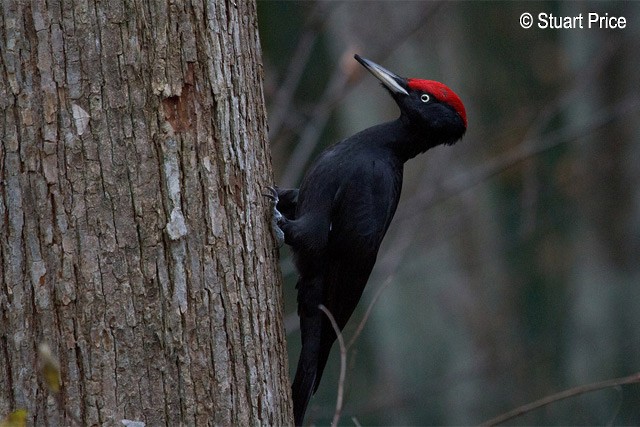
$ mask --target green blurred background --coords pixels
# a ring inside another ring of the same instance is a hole
[[[348,342],[378,291],[380,295],[363,330],[349,352],[343,425],[463,425],[479,423],[514,407],[570,387],[640,372],[640,55],[640,2],[294,2],[258,1],[258,7],[273,160],[278,186],[297,186],[308,164],[323,148],[366,127],[397,117],[397,107],[372,76],[365,73],[352,57],[356,52],[403,76],[442,80],[464,100],[469,120],[467,135],[456,146],[435,148],[406,164],[403,196],[363,298],[344,334]],[[518,425],[640,425],[640,384],[598,391],[558,402],[509,422]],[[567,17],[593,12],[626,17],[627,29],[542,30],[535,26],[539,11]],[[324,378],[307,414],[307,423],[328,424],[333,416],[339,372],[339,352],[335,345]],[[288,250],[282,249],[291,373],[295,369],[300,345],[295,302],[296,275]],[[518,20],[524,11],[534,15],[534,28],[523,30]]]

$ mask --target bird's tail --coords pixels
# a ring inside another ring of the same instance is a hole
[[[317,369],[315,361],[308,361],[304,354],[305,352],[304,347],[298,363],[295,377],[292,386],[292,392],[294,411],[294,420],[296,426],[301,426],[303,422],[307,406],[315,388]],[[316,355],[312,355],[314,360]]]
[[[302,346],[295,376],[292,386],[292,394],[294,410],[294,419],[296,427],[302,425],[307,406],[312,395],[315,391],[320,378],[318,374],[318,367],[322,330],[322,312],[317,308],[322,300],[322,277],[301,277],[298,282],[298,311],[300,318],[300,323]]]
[[[320,316],[314,314],[312,317],[301,316],[301,328],[303,332],[303,343],[294,380],[292,386],[292,392],[294,411],[294,420],[296,426],[301,426],[303,422],[306,409],[312,394],[315,393],[317,380],[319,380],[318,373],[318,355],[320,343],[319,330],[321,324],[321,320]]]
[[[301,426],[303,421],[307,406],[311,397],[317,390],[333,344],[336,338],[334,331],[330,325],[324,325],[319,339],[308,339],[304,341],[292,387],[293,392],[294,414],[294,418],[296,426]],[[301,318],[301,323],[307,327],[314,322],[317,321],[319,325],[330,323],[321,317],[324,315],[322,312],[319,319]],[[316,330],[321,326],[315,326]]]

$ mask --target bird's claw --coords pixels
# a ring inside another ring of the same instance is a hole
[[[274,186],[270,186],[266,188],[269,192],[267,193],[263,193],[263,196],[270,200],[272,207],[273,211],[272,224],[272,229],[279,247],[283,246],[285,239],[284,232],[280,226],[280,224],[284,222],[285,218],[282,214],[277,208],[277,206],[279,199],[277,190]]]
[[[276,187],[270,186],[266,187],[266,189],[270,192],[268,193],[262,193],[263,196],[269,199],[276,204],[279,200],[278,193]]]
[[[276,222],[278,225],[285,218],[277,208],[277,205],[279,201],[278,192],[276,187],[270,186],[266,188],[270,193],[263,193],[263,196],[270,200],[273,207],[273,215]]]

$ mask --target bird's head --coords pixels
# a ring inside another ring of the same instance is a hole
[[[465,108],[457,94],[444,84],[436,81],[401,77],[389,71],[377,64],[355,54],[355,59],[377,78],[390,93],[400,108],[403,121],[407,121],[408,125],[414,127],[435,141],[430,142],[435,145],[442,144],[449,145],[455,143],[464,135],[467,125],[467,118]]]

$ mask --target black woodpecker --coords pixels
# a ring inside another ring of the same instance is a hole
[[[379,248],[397,207],[402,185],[404,162],[435,146],[453,144],[464,135],[467,125],[466,109],[459,97],[445,85],[435,81],[400,77],[371,61],[355,55],[355,59],[377,78],[399,106],[400,116],[396,120],[371,127],[341,141],[324,151],[306,173],[299,189],[271,189],[278,235],[284,234],[284,242],[292,247],[299,276],[297,286],[302,348],[292,388],[295,424],[301,426],[310,397],[317,389],[332,346],[337,337],[328,319],[318,307],[321,303],[329,310],[342,330],[358,304],[375,262]]]

